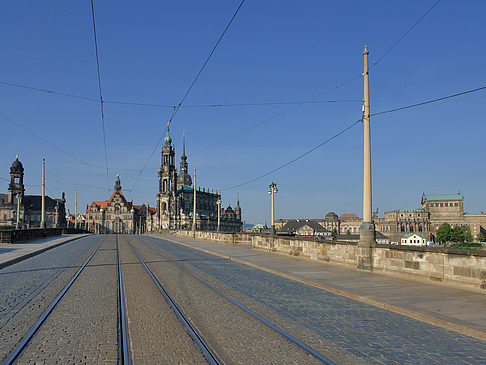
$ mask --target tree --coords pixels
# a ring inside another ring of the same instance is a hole
[[[332,235],[338,235],[338,233],[337,228],[334,227],[331,232]]]
[[[472,236],[471,230],[469,225],[467,225],[463,227],[464,237],[465,242],[470,243],[472,243],[474,241],[473,234]]]
[[[462,226],[457,225],[452,229],[451,240],[451,241],[459,243],[463,243],[465,240],[465,234],[464,230]]]
[[[437,230],[436,234],[437,240],[438,241],[442,243],[449,242],[447,241],[452,241],[452,229],[449,223],[443,223]]]
[[[349,229],[348,229],[346,233],[346,235],[351,235],[351,233]]]
[[[479,232],[477,235],[477,241],[480,242],[485,242],[486,240],[486,236],[483,232]]]

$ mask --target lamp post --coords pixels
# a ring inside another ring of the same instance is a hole
[[[271,196],[271,219],[272,231],[274,235],[275,233],[275,217],[274,196],[278,191],[277,186],[275,182],[273,182],[269,185],[269,189],[268,194],[272,195]]]
[[[217,201],[218,212],[217,221],[217,230],[219,233],[220,229],[221,212],[221,200],[220,197]]]
[[[20,229],[20,204],[21,192],[17,193],[17,210],[16,225],[16,229]]]

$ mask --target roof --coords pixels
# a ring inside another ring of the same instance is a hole
[[[94,203],[100,210],[101,208],[105,210],[106,210],[109,203],[110,204],[111,203],[117,191],[115,189],[108,201],[94,201],[90,204],[88,205],[87,210],[88,212]],[[128,207],[128,209],[132,209],[132,202],[127,202],[121,190],[118,191],[122,199]]]
[[[42,196],[32,195],[27,195],[23,197],[22,202],[24,209],[33,210],[39,210],[40,212],[42,205]],[[45,196],[45,208],[48,209],[54,209],[57,204],[57,200],[51,198],[47,196]]]
[[[352,213],[345,213],[343,214],[338,218],[342,220],[351,219],[359,219],[359,218],[356,214]]]
[[[178,189],[177,190],[178,192],[181,191],[193,192],[193,188],[192,186],[184,185]]]
[[[426,240],[427,239],[426,236],[421,233],[415,232],[410,232],[412,233],[407,233],[402,236],[402,239],[406,239],[412,237],[414,235],[421,237],[421,238]]]
[[[464,200],[463,196],[460,194],[435,194],[433,195],[423,195],[422,198],[422,202],[427,201],[449,201]]]
[[[278,231],[283,232],[293,233],[303,227],[307,226],[317,232],[328,232],[328,230],[323,227],[318,223],[314,220],[308,219],[299,219],[295,220],[290,220]]]

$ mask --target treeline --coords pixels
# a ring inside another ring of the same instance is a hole
[[[443,223],[438,229],[436,233],[436,241],[443,243],[451,242],[460,243],[470,243],[474,242],[474,238],[468,225],[462,226],[457,225],[453,229],[449,223]],[[484,233],[480,232],[476,237],[476,241],[481,242],[486,241],[486,237]]]

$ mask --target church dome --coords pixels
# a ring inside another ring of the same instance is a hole
[[[23,172],[23,167],[22,163],[18,160],[18,156],[17,154],[16,159],[12,164],[10,169],[11,173],[16,172]]]
[[[170,145],[172,143],[172,139],[168,133],[167,135],[164,139],[164,141],[166,145]]]
[[[178,186],[182,186],[186,185],[187,186],[191,186],[192,184],[192,179],[190,175],[186,172],[185,171],[178,174],[177,178],[177,182]]]
[[[338,215],[334,212],[330,212],[326,214],[325,219],[325,220],[329,221],[333,221],[338,220]]]

